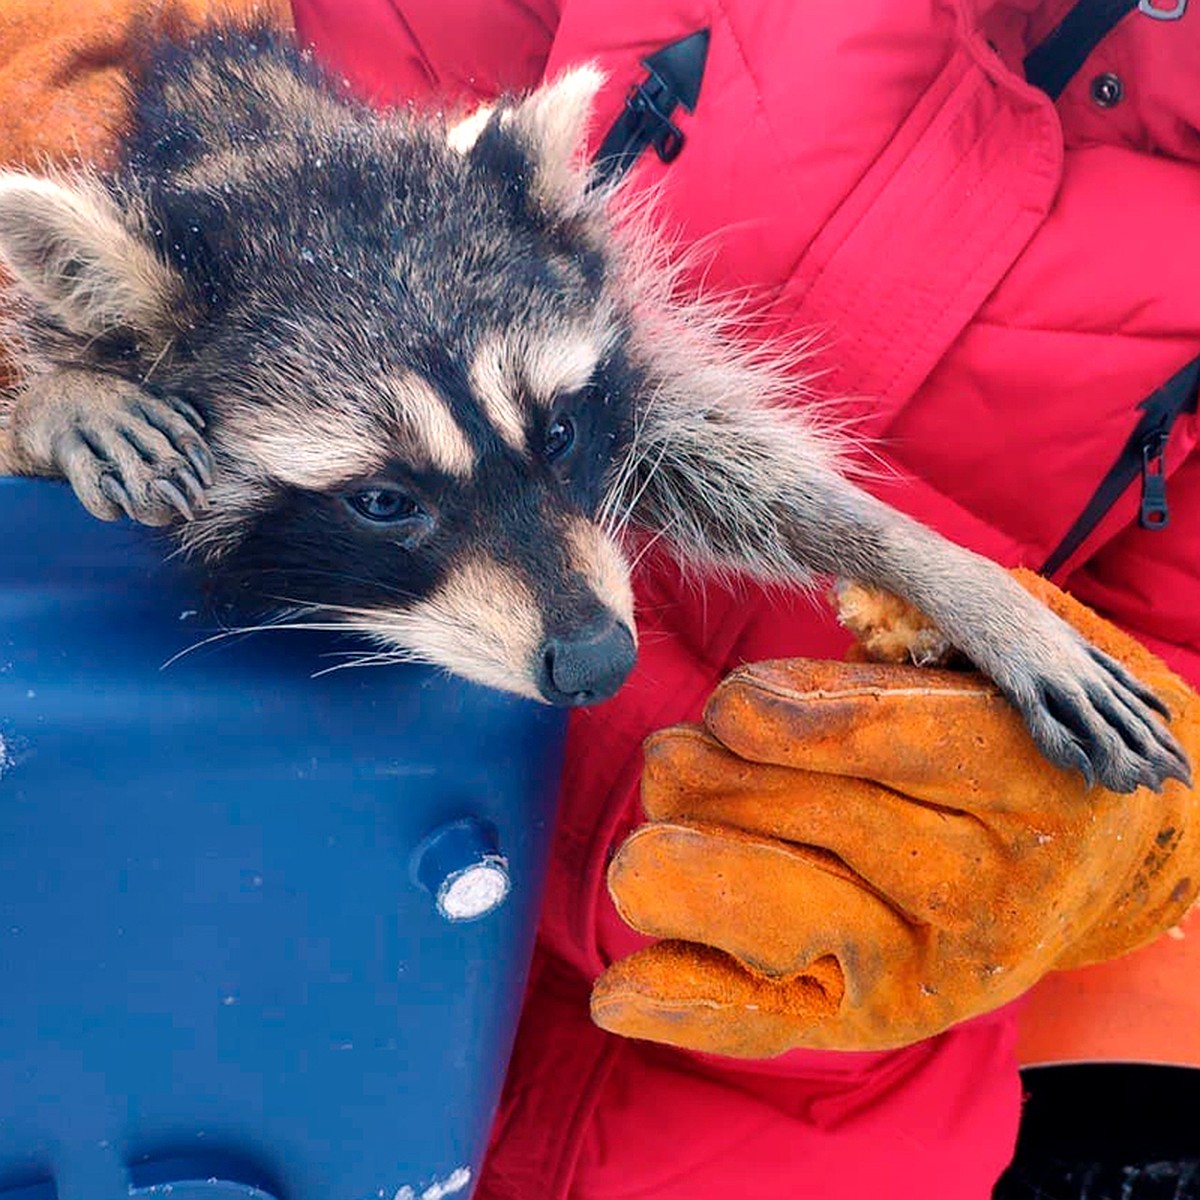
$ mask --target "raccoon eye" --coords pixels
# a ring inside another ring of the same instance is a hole
[[[549,461],[553,461],[564,456],[574,444],[576,433],[574,422],[567,415],[558,415],[548,426],[545,432],[543,442],[543,455]]]
[[[395,523],[427,519],[427,515],[418,502],[406,493],[397,489],[379,486],[362,489],[346,497],[347,504],[360,516],[370,521],[380,523]]]

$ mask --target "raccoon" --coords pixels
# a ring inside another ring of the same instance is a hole
[[[796,400],[796,371],[730,339],[719,311],[680,296],[677,271],[619,186],[600,186],[581,149],[600,74],[587,66],[463,119],[373,110],[348,95],[280,34],[215,29],[187,45],[157,44],[131,94],[132,117],[117,166],[110,173],[0,176],[0,251],[12,277],[8,341],[17,348],[21,378],[2,403],[0,471],[65,477],[95,516],[169,525],[183,552],[235,594],[256,596],[293,620],[328,622],[366,635],[389,655],[425,660],[482,683],[560,706],[592,704],[615,694],[637,655],[628,538],[661,536],[686,563],[771,584],[802,585],[815,574],[851,577],[893,591],[918,607],[1018,708],[1047,758],[1121,792],[1189,775],[1159,699],[1024,592],[1004,571],[884,506],[848,478],[839,436]]]

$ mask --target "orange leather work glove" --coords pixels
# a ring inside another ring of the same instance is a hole
[[[1124,955],[1179,921],[1200,890],[1200,806],[1195,788],[1170,780],[1159,796],[1144,788],[1130,797],[1095,788],[1043,760],[1013,708],[978,674],[907,666],[794,660],[758,664],[738,670],[713,692],[702,726],[674,726],[647,739],[643,797],[649,823],[633,831],[610,864],[609,890],[624,921],[660,941],[609,967],[594,986],[594,1021],[614,1033],[740,1057],[769,1057],[797,1047],[869,1050],[907,1045],[1008,1002],[1048,972]],[[1157,692],[1172,709],[1172,730],[1195,761],[1200,761],[1200,700],[1169,668],[1129,637],[1044,581],[1025,573],[1024,585]]]

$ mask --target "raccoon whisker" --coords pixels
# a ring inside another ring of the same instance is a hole
[[[180,660],[196,651],[210,645],[237,637],[245,636],[256,631],[255,627],[241,627],[230,629],[223,629],[197,641],[177,652],[160,665],[160,670],[166,670]]]
[[[265,596],[264,599],[271,599],[291,606],[273,614],[258,625],[245,627],[248,632],[255,632],[277,628],[293,628],[337,632],[353,631],[355,621],[370,621],[375,614],[367,610],[332,603],[324,604],[311,603],[280,596]],[[326,621],[321,619],[326,616],[333,616],[339,619]]]
[[[360,647],[359,649],[336,651],[329,651],[323,652],[317,657],[331,659],[335,658],[342,659],[346,659],[360,657],[363,652]]]
[[[287,606],[272,615],[268,620],[273,623],[280,624],[292,618],[312,616],[320,612],[324,606],[319,606],[307,601],[279,595],[264,594],[263,598]]]
[[[354,668],[388,666],[409,664],[417,661],[416,656],[397,653],[382,653],[373,655],[360,655],[347,662],[332,665],[312,674],[310,678],[314,680],[336,672]]]
[[[278,621],[219,631],[184,648],[173,655],[160,666],[159,670],[165,670],[194,652],[207,646],[234,638],[248,636],[252,634],[280,630],[293,630],[342,633],[353,631],[353,627],[341,622],[297,622]]]
[[[637,552],[630,564],[630,574],[635,573],[644,559],[653,547],[662,539],[670,537],[671,528],[676,524],[672,521],[664,524],[662,528],[657,530],[639,547]]]
[[[372,590],[378,590],[405,600],[417,598],[413,592],[378,580],[365,578],[342,571],[307,568],[295,574],[302,579],[333,578],[340,581],[360,584]],[[341,606],[324,603],[316,604],[281,596],[267,595],[267,599],[272,599],[282,603],[295,604],[313,611],[335,609]]]
[[[669,447],[664,443],[658,447],[657,456],[642,476],[637,491],[625,502],[625,510],[614,532],[619,536],[630,523],[639,504],[661,467],[669,451]],[[641,468],[647,461],[649,456],[643,455],[636,461],[636,467]]]
[[[644,438],[647,420],[634,421],[630,442],[620,462],[613,481],[600,508],[597,519],[602,529],[611,536],[619,539],[629,521],[632,511],[632,502],[627,502],[627,493],[650,449]],[[647,403],[647,411],[653,408],[653,399]]]
[[[176,341],[176,337],[172,336],[166,340],[162,348],[150,364],[143,374],[141,380],[143,384],[148,382],[153,374],[172,350]]]
[[[605,496],[596,514],[597,525],[609,536],[618,537],[625,524],[624,505],[624,496],[633,472],[631,456],[622,462],[609,490]]]
[[[643,458],[643,453],[637,446],[635,433],[634,439],[601,506],[597,519],[602,529],[612,537],[619,538],[628,522],[631,510],[626,498],[631,483]]]
[[[634,456],[631,452],[621,462],[614,478],[597,512],[596,519],[602,530],[611,536],[615,536],[621,525],[621,520],[618,513],[633,470],[632,464]]]
[[[224,630],[194,643],[180,650],[163,662],[159,668],[163,672],[188,655],[211,644],[226,640],[240,635],[243,631],[239,630]]]
[[[602,512],[601,525],[610,536],[619,539],[630,521],[637,499],[627,500],[628,490],[647,454],[649,448],[638,443],[642,431],[641,426],[636,425],[629,449],[621,465]]]
[[[372,610],[330,602],[313,602],[285,596],[264,593],[262,598],[291,606],[274,617],[277,622],[282,622],[292,617],[309,616],[316,616],[323,613],[334,613],[351,618],[367,621],[374,620],[378,614]],[[366,584],[369,581],[359,580],[352,576],[336,572],[325,572],[332,577]],[[386,589],[386,585],[379,585],[401,599],[413,598],[411,593],[404,592],[398,589]]]

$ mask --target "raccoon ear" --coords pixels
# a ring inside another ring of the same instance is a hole
[[[54,180],[17,173],[0,173],[0,256],[23,290],[73,334],[89,338],[123,326],[147,333],[161,332],[167,327],[181,297],[182,281],[156,254],[151,245],[131,231],[112,197],[96,182],[82,178],[65,185]]]
[[[485,104],[456,121],[446,129],[446,142],[450,148],[460,154],[467,155],[491,120],[495,110],[495,105]]]
[[[549,209],[569,209],[578,205],[586,193],[589,173],[584,158],[585,138],[595,99],[605,80],[604,74],[592,63],[570,69],[536,90],[502,114],[505,125],[518,136],[534,154],[535,172],[531,190],[537,200]]]

